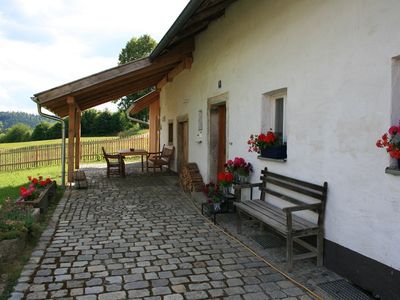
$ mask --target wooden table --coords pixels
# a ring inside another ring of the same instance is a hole
[[[117,152],[120,154],[124,157],[129,156],[141,156],[142,172],[144,172],[144,157],[146,157],[146,161],[147,161],[148,153],[148,151],[141,149],[134,149],[133,151],[130,149],[124,149]]]

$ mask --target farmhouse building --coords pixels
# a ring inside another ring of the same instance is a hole
[[[79,111],[154,85],[157,91],[141,100],[132,109],[136,111],[152,105],[151,124],[153,149],[165,144],[173,144],[177,149],[172,168],[178,172],[186,162],[196,162],[205,181],[213,181],[227,159],[241,156],[252,163],[255,169],[250,181],[258,182],[260,170],[266,167],[275,172],[319,184],[326,180],[329,184],[325,229],[325,265],[363,288],[388,299],[393,299],[400,294],[400,180],[389,156],[375,146],[375,142],[390,125],[400,123],[400,36],[397,32],[400,27],[400,1],[391,0],[315,1],[311,0],[255,1],[246,0],[228,1],[200,1],[192,0],[164,37],[150,57],[108,70],[35,95],[40,104],[62,117],[75,115]],[[248,151],[247,141],[250,135],[268,131],[281,131],[287,146],[287,159],[266,159]]]

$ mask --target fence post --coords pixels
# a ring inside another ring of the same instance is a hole
[[[39,153],[38,146],[36,146],[35,149],[35,166],[38,167],[39,157]]]

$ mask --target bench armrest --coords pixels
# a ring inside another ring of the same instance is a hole
[[[283,211],[287,213],[296,212],[294,211],[311,210],[319,209],[322,207],[322,203],[317,203],[313,204],[301,205],[295,206],[282,208]]]
[[[233,186],[236,199],[237,202],[241,202],[241,193],[242,189],[250,188],[250,200],[253,200],[253,188],[257,187],[261,187],[263,183],[261,182],[259,183],[252,183],[236,184]]]
[[[249,188],[260,187],[262,186],[262,182],[258,183],[248,183],[240,184],[236,184],[232,187],[236,190],[241,190],[239,189]]]
[[[124,158],[124,156],[120,154],[107,154],[106,156],[107,158],[116,159]]]
[[[148,152],[147,154],[148,156],[153,155],[157,155],[155,154],[161,155],[162,152],[160,151],[158,152]]]

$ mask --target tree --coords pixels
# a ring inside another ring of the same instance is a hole
[[[81,128],[82,136],[94,136],[96,131],[96,127],[95,121],[99,114],[99,111],[98,111],[94,109],[88,109],[82,113],[81,124]]]
[[[106,110],[99,113],[94,122],[95,127],[95,132],[92,133],[95,135],[102,136],[109,135],[114,133],[114,129],[110,126],[112,122],[112,116],[110,112],[111,111]]]
[[[48,139],[58,139],[62,137],[62,124],[59,122],[55,122],[48,130]]]
[[[7,143],[10,142],[21,142],[28,141],[30,140],[31,132],[32,131],[30,127],[24,124],[20,123],[18,123],[13,126],[7,130],[6,134],[3,136],[1,142]]]
[[[138,38],[134,37],[128,41],[125,47],[121,51],[119,55],[119,65],[127,63],[131,61],[143,58],[149,55],[156,46],[157,44],[155,40],[146,34]]]
[[[119,65],[148,56],[151,52],[157,45],[156,41],[148,35],[144,35],[137,38],[132,38],[121,51],[119,55]],[[115,102],[118,104],[118,109],[125,112],[135,100],[136,100],[153,90],[153,88],[149,88],[138,92],[134,94],[123,97]],[[148,110],[146,109],[134,115],[135,118],[146,121],[148,120]]]
[[[51,126],[51,124],[47,122],[42,122],[35,126],[31,136],[31,140],[45,140],[49,138],[49,130]]]
[[[3,133],[4,127],[3,122],[0,121],[0,133]]]

